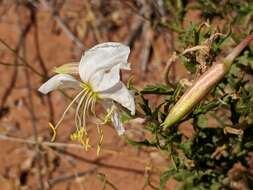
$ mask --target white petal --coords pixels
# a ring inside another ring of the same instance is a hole
[[[113,123],[116,130],[118,134],[119,135],[120,135],[124,134],[125,130],[121,121],[119,113],[116,111],[115,110],[112,114],[111,119],[112,123]]]
[[[104,72],[111,69],[114,65],[120,64],[122,68],[128,68],[127,65],[127,61],[130,51],[129,47],[123,44],[114,42],[107,42],[109,43],[104,43],[97,45],[85,52],[85,53],[82,57],[79,66],[79,73],[81,78],[83,82],[88,82],[95,72],[104,70]]]
[[[116,85],[109,89],[105,91],[100,92],[99,94],[101,98],[110,99],[111,99],[117,102],[123,106],[124,107],[131,111],[131,114],[134,115],[135,113],[135,106],[134,97],[131,93],[122,82],[118,82]]]
[[[112,87],[117,84],[120,80],[120,65],[118,64],[106,72],[103,70],[99,70],[95,73],[94,74],[90,79],[90,84],[91,82],[94,91],[97,92],[104,91],[111,88]]]
[[[103,104],[103,105],[107,111],[108,112],[110,112],[112,108],[113,110],[113,112],[111,116],[111,120],[118,134],[118,135],[122,135],[125,131],[125,130],[123,126],[123,122],[122,124],[119,113],[116,109],[117,109],[114,104],[113,101],[109,100],[104,100],[102,104]]]
[[[131,70],[130,63],[126,62],[125,63],[121,63],[120,65],[120,69],[127,70]]]
[[[37,90],[44,94],[46,94],[56,89],[69,88],[78,88],[80,87],[79,83],[80,84],[75,78],[70,75],[66,74],[60,74],[56,75],[51,78],[41,86],[39,86],[41,87]]]

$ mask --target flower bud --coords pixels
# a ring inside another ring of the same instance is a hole
[[[196,80],[193,84],[182,96],[170,111],[162,125],[166,128],[171,126],[175,124],[175,123],[179,121],[191,111],[208,93],[228,72],[234,60],[249,43],[249,42],[253,40],[253,34],[247,36],[240,44],[236,46],[228,56],[220,63],[215,64],[212,66]]]

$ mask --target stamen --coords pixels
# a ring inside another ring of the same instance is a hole
[[[83,113],[82,112],[83,116],[83,123],[86,124],[86,113],[90,105],[92,98],[92,92],[89,93],[84,106]]]
[[[102,127],[101,129],[98,124],[97,126],[99,137],[99,142],[97,146],[97,155],[98,157],[101,150],[101,148],[103,141],[103,136],[104,138],[103,133]]]
[[[67,112],[73,104],[84,92],[84,90],[82,90],[72,101],[65,110],[60,119],[57,123],[55,127],[54,128],[54,129],[58,129],[57,128],[64,118]]]
[[[52,123],[49,122],[48,125],[50,129],[52,129],[53,134],[51,138],[51,142],[54,142],[56,137],[56,130]]]
[[[88,148],[91,148],[91,145],[89,143],[89,138],[87,136],[85,144],[85,150],[88,151]]]
[[[105,117],[104,116],[104,120],[101,124],[100,122],[100,125],[104,125],[105,124],[110,120],[111,116],[115,110],[114,106],[111,106],[110,111],[109,109],[109,113],[108,111]]]
[[[91,112],[96,118],[97,116],[96,115],[95,108],[95,104],[97,100],[97,98],[93,98],[91,104]]]
[[[71,140],[75,140],[81,143],[81,144],[85,149],[86,150],[91,147],[89,143],[89,140],[87,132],[85,126],[86,128],[86,117],[87,111],[92,110],[95,105],[96,100],[97,98],[97,94],[94,92],[93,91],[91,87],[88,83],[83,83],[80,85],[84,92],[78,103],[75,114],[75,123],[77,130],[71,136]],[[82,116],[82,120],[81,118]]]
[[[51,141],[54,141],[56,137],[56,130],[57,128],[63,120],[67,112],[74,103],[78,100],[78,104],[75,113],[75,125],[77,130],[70,136],[71,140],[74,140],[80,142],[83,147],[87,150],[92,146],[89,143],[89,138],[85,126],[86,128],[86,115],[88,111],[90,111],[95,114],[95,104],[97,100],[98,96],[96,92],[93,91],[91,86],[87,83],[83,83],[80,85],[83,90],[75,97],[67,107],[60,118],[55,127],[50,123],[49,122],[49,127],[53,130],[53,135]],[[97,153],[98,154],[99,154],[101,147],[100,149],[103,139],[103,134],[102,132],[98,127],[99,131],[100,139],[98,144]],[[108,120],[107,118],[106,121]]]
[[[81,98],[76,109],[75,118],[75,123],[77,130],[79,129],[78,126],[82,126],[82,122],[80,117],[79,114],[80,107],[82,106],[83,101],[84,101],[86,96],[87,96],[89,92],[87,89],[86,91]]]
[[[70,139],[74,141],[75,140],[81,143],[81,145],[85,148],[86,152],[91,146],[89,143],[89,140],[86,129],[83,127],[81,128],[75,132],[76,133],[71,134]]]

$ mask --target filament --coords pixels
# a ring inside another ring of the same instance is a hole
[[[93,92],[90,92],[87,98],[84,106],[83,113],[82,112],[83,116],[83,122],[85,126],[86,122],[86,117],[85,119],[86,115],[86,112],[89,108],[92,98],[93,100],[92,93]]]
[[[95,108],[96,98],[93,98],[91,104],[91,112],[96,118],[97,116],[96,115]]]
[[[103,135],[103,131],[98,124],[97,127],[99,137],[99,141],[97,145],[97,153],[96,151],[97,155],[98,157],[99,155],[103,141],[104,136]]]
[[[80,107],[82,106],[86,96],[87,96],[89,92],[87,89],[81,98],[76,109],[75,118],[75,124],[77,129],[79,129],[79,126],[82,126],[82,122],[79,115]]]
[[[57,123],[55,127],[53,128],[56,129],[58,127],[64,118],[67,112],[71,107],[76,100],[82,95],[85,90],[82,90],[72,101],[65,110],[60,119]]]

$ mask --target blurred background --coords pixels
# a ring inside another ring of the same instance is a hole
[[[130,46],[131,52],[129,60],[133,70],[123,73],[122,80],[126,82],[131,76],[133,84],[137,89],[149,84],[165,83],[163,73],[167,62],[174,48],[172,25],[176,22],[175,18],[179,18],[180,8],[180,1],[171,1],[172,12],[168,13],[169,6],[162,0],[0,0],[0,131],[0,189],[5,190],[23,189],[27,190],[42,189],[66,190],[79,189],[83,190],[96,189],[156,189],[159,185],[159,175],[168,164],[167,157],[153,148],[137,148],[127,144],[123,137],[119,137],[112,126],[104,126],[104,138],[101,152],[99,156],[96,155],[96,144],[98,140],[97,129],[91,121],[88,125],[93,147],[87,152],[79,145],[70,141],[69,137],[75,128],[73,123],[74,109],[70,110],[58,131],[56,143],[50,143],[51,132],[48,126],[48,122],[56,123],[70,101],[63,93],[56,91],[46,96],[41,95],[37,90],[40,85],[53,75],[52,69],[65,63],[78,62],[83,52],[98,43],[110,41],[120,42]],[[135,119],[125,126],[127,130],[127,136],[136,140],[142,140],[149,137],[149,133],[144,132],[142,119]],[[175,80],[185,73],[180,64],[172,67],[171,80]],[[198,11],[191,11],[183,22],[188,23],[198,17]],[[166,189],[174,189],[176,181],[169,181]],[[68,96],[72,96],[75,92],[66,91]],[[155,97],[151,97],[154,104],[158,101]],[[179,70],[179,74],[175,74],[175,70]],[[173,12],[177,8],[179,9],[177,13]],[[166,23],[173,21],[171,25]]]

